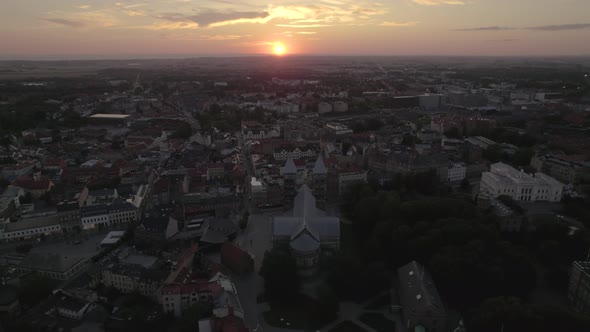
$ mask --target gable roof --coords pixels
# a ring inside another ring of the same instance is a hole
[[[320,154],[314,165],[313,172],[313,174],[326,174],[327,172],[327,170],[323,161],[323,159]]]
[[[273,236],[289,236],[292,240],[298,238],[296,237],[306,230],[313,238],[319,239],[322,237],[339,237],[340,233],[340,223],[338,217],[333,217],[325,216],[325,213],[316,207],[316,200],[308,186],[303,185],[295,198],[293,211],[291,215],[280,216],[273,219],[272,228]]]
[[[290,157],[289,157],[283,169],[283,173],[286,174],[293,174],[297,173],[297,168],[292,158]]]
[[[400,298],[403,310],[415,312],[433,311],[444,314],[445,310],[437,290],[430,275],[420,263],[413,261],[398,269],[398,278],[400,283],[399,288]]]
[[[253,260],[249,253],[240,248],[234,244],[230,242],[226,241],[223,245],[221,249],[221,256],[222,262],[233,264],[239,264],[240,262]]]

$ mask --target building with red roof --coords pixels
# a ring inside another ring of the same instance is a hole
[[[199,332],[248,332],[249,330],[245,325],[243,319],[235,315],[232,308],[230,307],[227,315],[223,317],[216,317],[209,319],[199,320]]]
[[[30,193],[33,197],[38,198],[43,195],[50,191],[54,184],[46,177],[35,174],[36,175],[30,176],[21,176],[16,179],[13,183],[14,186],[21,188],[26,192]]]
[[[254,261],[251,255],[246,251],[241,249],[241,248],[230,242],[225,242],[221,249],[221,261],[223,265],[224,265],[232,271],[239,274],[243,274],[251,272],[254,270]]]

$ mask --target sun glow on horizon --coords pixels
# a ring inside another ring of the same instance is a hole
[[[275,43],[273,47],[273,53],[278,56],[281,56],[285,54],[286,53],[286,49],[284,45],[282,43],[278,42],[279,43]]]

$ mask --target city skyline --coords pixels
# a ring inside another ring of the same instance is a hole
[[[0,42],[3,46],[0,55],[1,59],[45,59],[124,58],[140,56],[167,57],[274,54],[279,44],[286,55],[418,55],[519,56],[590,55],[590,44],[581,42],[590,39],[590,20],[586,17],[590,9],[590,2],[582,0],[525,0],[516,2],[507,0],[413,0],[374,1],[370,0],[268,1],[254,0],[244,1],[222,0],[156,0],[82,1],[60,0],[49,2],[33,0],[33,4],[12,2],[1,4]]]

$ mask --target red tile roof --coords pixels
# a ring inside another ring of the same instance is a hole
[[[250,331],[246,327],[243,320],[233,314],[233,311],[230,311],[230,314],[222,318],[215,317],[210,320],[211,328],[211,332],[246,332]]]
[[[50,183],[49,179],[45,177],[41,177],[40,179],[36,181],[32,177],[28,176],[21,176],[16,179],[13,184],[18,187],[28,190],[49,190]]]
[[[221,257],[222,261],[227,265],[228,263],[235,267],[245,260],[251,260],[251,256],[245,251],[240,248],[234,244],[230,242],[225,242],[221,249]]]
[[[170,295],[191,294],[196,293],[209,292],[215,296],[220,293],[223,289],[220,283],[216,281],[215,282],[203,281],[194,282],[183,284],[167,284],[163,285],[161,290],[161,294],[166,295]]]

